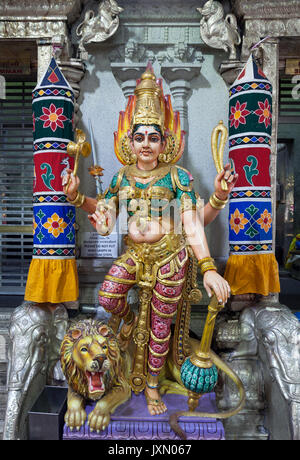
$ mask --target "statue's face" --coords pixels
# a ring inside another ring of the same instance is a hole
[[[160,132],[156,130],[154,126],[146,126],[142,125],[134,132],[133,137],[131,142],[132,152],[136,155],[138,163],[146,163],[144,164],[156,163],[159,155],[163,152],[165,147],[165,143],[162,139]]]

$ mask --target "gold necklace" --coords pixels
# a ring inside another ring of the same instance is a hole
[[[166,173],[170,168],[170,165],[165,164],[163,163],[159,163],[154,169],[150,170],[142,170],[137,167],[136,164],[133,164],[128,167],[127,172],[130,176],[134,177],[143,178],[148,178],[155,177],[163,173],[165,169]]]

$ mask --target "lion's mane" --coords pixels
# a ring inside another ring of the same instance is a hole
[[[73,358],[73,350],[77,341],[84,337],[89,336],[101,335],[106,336],[108,348],[108,353],[107,357],[110,363],[108,380],[106,382],[106,394],[112,386],[123,388],[128,385],[124,375],[123,363],[117,339],[111,328],[105,324],[93,319],[85,319],[77,322],[70,326],[62,342],[60,351],[61,361],[61,366],[68,383],[72,390],[87,399],[89,398],[88,385],[87,378],[84,371],[78,367]]]

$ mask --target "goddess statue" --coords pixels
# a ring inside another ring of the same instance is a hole
[[[69,202],[89,213],[89,220],[100,235],[106,236],[111,232],[122,206],[126,207],[128,222],[128,233],[125,237],[126,250],[113,264],[106,276],[99,292],[99,304],[115,318],[124,320],[119,335],[121,347],[125,350],[133,336],[136,346],[130,387],[137,393],[143,390],[150,415],[161,414],[167,410],[159,392],[159,376],[164,365],[170,344],[172,319],[177,314],[176,323],[182,321],[183,311],[180,307],[182,301],[190,260],[198,261],[203,277],[204,286],[210,298],[213,291],[220,303],[225,304],[230,294],[230,286],[218,273],[208,247],[203,227],[210,223],[226,205],[229,195],[238,177],[231,172],[229,164],[215,178],[215,191],[206,205],[200,209],[199,195],[193,190],[193,177],[187,170],[176,164],[184,150],[184,134],[180,128],[179,113],[172,110],[170,96],[163,96],[162,81],[156,79],[152,66],[148,65],[136,87],[134,96],[129,97],[126,112],[120,112],[118,131],[115,135],[115,153],[124,166],[114,176],[108,188],[98,200],[84,195],[78,191],[80,180],[69,169],[63,179],[64,189]],[[141,288],[139,311],[137,318],[130,308],[126,299],[129,289],[136,284]],[[175,203],[178,219],[171,217],[170,206]],[[222,190],[221,180],[227,181],[227,191]]]

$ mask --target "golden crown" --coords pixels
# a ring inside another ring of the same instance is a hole
[[[131,126],[133,127],[138,124],[150,125],[155,124],[159,126],[162,132],[164,131],[164,111],[162,93],[162,89],[156,80],[152,66],[148,64],[146,71],[142,74],[141,78],[137,83],[134,93],[136,97],[136,102],[133,116],[131,122]]]
[[[164,152],[160,157],[160,162],[171,163],[176,163],[183,154],[185,132],[181,130],[179,112],[173,112],[170,95],[163,96],[162,79],[156,79],[151,63],[150,62],[138,82],[133,96],[129,96],[127,106],[125,112],[121,111],[119,115],[118,131],[114,132],[114,148],[116,156],[123,165],[135,163],[136,160],[132,154],[129,137],[132,130],[136,124],[153,125],[158,125],[166,139],[166,147]]]

